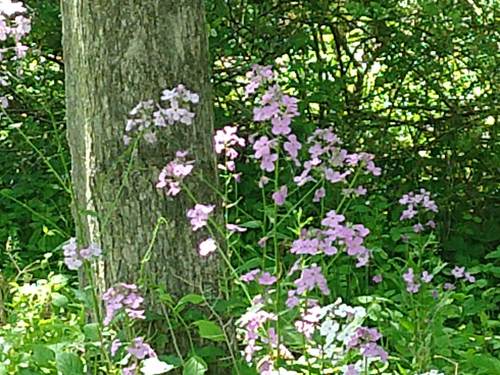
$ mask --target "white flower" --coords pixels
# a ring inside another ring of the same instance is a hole
[[[156,357],[151,357],[146,359],[142,362],[142,366],[141,371],[144,375],[156,375],[165,373],[170,371],[176,367],[161,361]]]
[[[9,17],[16,13],[24,13],[26,10],[22,3],[18,2],[14,2],[14,3],[10,0],[0,0],[0,13],[2,13]]]

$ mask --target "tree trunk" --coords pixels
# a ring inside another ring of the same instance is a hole
[[[151,282],[164,287],[172,294],[177,296],[190,292],[200,292],[200,285],[208,295],[216,296],[219,266],[215,257],[201,258],[197,252],[198,243],[208,234],[202,230],[192,233],[185,211],[195,204],[183,193],[173,199],[154,188],[159,172],[180,148],[189,150],[197,171],[210,181],[215,182],[216,169],[211,140],[213,125],[212,104],[210,98],[208,45],[202,0],[62,0],[64,56],[66,83],[68,136],[72,159],[72,176],[75,193],[75,212],[80,239],[87,243],[101,244],[105,255],[98,271],[107,285],[117,282],[137,282],[142,259],[151,244],[151,260],[146,264],[145,273]],[[158,100],[162,89],[172,88],[180,83],[200,95],[201,101],[196,107],[196,118],[192,125],[176,125],[164,129],[164,134],[154,146],[141,142],[131,162],[126,157],[123,136],[128,112],[140,101],[150,99]],[[199,182],[191,185],[192,192],[205,203],[210,203],[213,196]],[[169,223],[161,226],[154,237],[155,229],[161,216]]]

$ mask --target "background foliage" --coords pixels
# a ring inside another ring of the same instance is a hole
[[[498,292],[495,287],[500,277],[499,253],[494,251],[500,243],[499,161],[498,46],[500,41],[495,16],[500,10],[500,2],[493,0],[394,0],[378,1],[356,0],[341,1],[315,0],[282,1],[270,0],[206,0],[207,9],[217,128],[234,123],[241,125],[249,135],[256,130],[249,107],[244,104],[242,77],[254,63],[277,65],[284,80],[281,85],[299,98],[302,114],[297,125],[306,133],[319,123],[325,128],[332,125],[350,150],[363,149],[375,153],[383,172],[383,181],[369,206],[352,207],[358,216],[353,219],[369,223],[376,239],[371,245],[378,249],[391,249],[393,255],[404,250],[400,238],[406,228],[395,228],[401,211],[396,201],[402,194],[424,188],[433,193],[440,210],[436,218],[438,228],[436,241],[444,250],[444,260],[467,267],[482,275],[478,282],[455,294],[443,310],[443,319],[434,321],[430,331],[435,339],[432,345],[453,347],[453,355],[464,358],[463,370],[476,374],[490,374],[499,366],[487,355],[476,355],[482,349],[492,354],[500,348],[486,338],[498,333]],[[60,268],[60,255],[49,255],[74,231],[69,205],[69,155],[65,137],[64,114],[64,61],[61,44],[61,22],[58,0],[31,0],[26,2],[33,16],[33,30],[30,35],[31,53],[21,67],[5,64],[1,68],[12,78],[13,84],[5,89],[11,101],[9,112],[12,121],[23,125],[14,127],[5,117],[0,117],[0,269],[4,279],[21,276],[27,281],[40,272]],[[39,319],[48,303],[67,323],[63,328],[53,316],[46,322],[48,329],[22,336],[11,336],[30,351],[41,336],[47,345],[57,342],[46,332],[55,331],[61,337],[84,341],[85,335],[77,325],[85,320],[77,306],[64,309],[69,300],[58,290],[66,285],[66,279],[51,275],[48,282],[37,285],[48,297],[49,302],[40,304],[33,302],[20,284],[0,285],[0,292],[18,288],[10,297],[12,311],[28,305],[23,316],[12,315],[11,320]],[[405,355],[414,329],[411,319],[402,319],[405,300],[400,297],[400,307],[392,306],[390,319],[399,323],[382,327],[385,335],[400,338],[393,344],[395,352]],[[397,272],[398,264],[375,265],[386,272]],[[377,301],[372,305],[374,319],[385,310],[373,307],[386,302]],[[35,347],[41,362],[47,361],[43,347]],[[348,289],[348,280],[339,280],[339,290]]]

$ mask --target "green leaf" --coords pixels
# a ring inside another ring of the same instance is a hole
[[[186,304],[191,303],[196,305],[200,304],[204,302],[204,297],[200,295],[196,294],[187,294],[180,299],[174,309],[177,311],[181,311],[182,309]]]
[[[495,250],[495,251],[488,253],[485,257],[485,259],[496,259],[500,258],[500,247]]]
[[[83,331],[86,339],[89,341],[99,341],[99,324],[97,323],[88,323],[90,324],[86,324],[83,328]]]
[[[69,301],[67,297],[59,293],[54,292],[54,293],[51,294],[52,298],[52,304],[57,307],[63,307],[67,305]]]
[[[473,366],[479,369],[485,370],[489,374],[496,374],[500,373],[500,361],[497,359],[491,356],[483,354],[473,356],[470,362]]]
[[[253,220],[255,221],[250,221],[240,224],[241,227],[255,229],[255,228],[259,228],[262,226],[262,222],[261,221]]]
[[[192,357],[188,359],[184,365],[183,374],[184,375],[203,375],[208,369],[208,367],[204,360],[200,357],[196,356],[192,356]]]
[[[198,327],[200,336],[207,339],[214,341],[223,341],[225,338],[222,330],[219,325],[211,321],[205,320],[199,320],[193,323]]]
[[[79,356],[73,353],[67,352],[58,353],[56,357],[57,368],[61,373],[63,375],[83,375],[83,364]]]
[[[33,354],[32,356],[34,360],[39,366],[43,367],[47,367],[50,365],[50,361],[53,361],[55,358],[55,353],[49,348],[43,345],[39,344],[33,346]]]

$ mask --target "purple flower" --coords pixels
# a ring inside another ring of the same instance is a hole
[[[367,191],[368,190],[361,185],[357,187],[353,190],[354,194],[358,196],[362,196],[366,195]]]
[[[110,351],[112,356],[116,356],[115,355],[118,350],[122,345],[121,341],[118,339],[116,339],[112,342]]]
[[[433,220],[429,220],[425,225],[433,229],[436,228],[436,224]]]
[[[302,270],[300,278],[294,282],[297,287],[297,293],[302,294],[313,289],[317,286],[324,295],[329,295],[330,291],[327,285],[327,281],[321,272],[321,267],[314,265],[310,267]]]
[[[207,221],[210,213],[212,213],[215,207],[214,205],[210,205],[196,204],[194,208],[187,211],[187,216],[190,220],[192,226],[193,232],[207,225]]]
[[[278,191],[272,194],[272,197],[276,205],[280,206],[283,205],[285,201],[288,194],[288,189],[286,185],[282,185]]]
[[[122,375],[135,375],[137,374],[136,369],[137,371],[137,367],[136,363],[133,363],[128,366],[122,369]]]
[[[351,364],[345,368],[343,375],[358,375],[361,373],[356,369],[355,365]]]
[[[273,172],[275,168],[275,162],[278,158],[278,154],[267,154],[262,157],[261,162],[261,169],[268,172]]]
[[[244,147],[246,143],[245,140],[237,135],[237,127],[233,126],[226,126],[221,130],[217,130],[214,138],[214,142],[215,152],[218,154],[224,153],[227,158],[233,160],[238,156],[238,152],[233,147],[238,146]]]
[[[321,224],[324,226],[330,227],[331,228],[335,228],[341,223],[345,220],[345,216],[340,214],[337,214],[333,209],[326,214],[326,218],[322,220]]]
[[[160,173],[156,187],[160,189],[163,188],[169,188],[165,193],[169,196],[176,196],[181,190],[180,184],[186,176],[190,174],[193,168],[192,161],[186,161],[185,158],[187,152],[182,151],[178,151],[174,160],[168,163],[166,167],[164,167]]]
[[[457,279],[459,279],[464,277],[464,273],[465,269],[466,268],[462,267],[455,266],[453,270],[451,272],[453,276]]]
[[[475,277],[470,274],[469,272],[465,272],[464,275],[464,277],[468,282],[473,283],[476,281]]]
[[[413,231],[416,233],[422,232],[424,230],[424,226],[422,224],[418,223],[414,225],[413,226]]]
[[[98,257],[100,256],[102,252],[100,247],[96,244],[90,244],[87,248],[81,249],[79,253],[82,258],[87,260],[93,257]]]
[[[409,268],[406,273],[403,274],[403,278],[406,283],[406,288],[408,292],[412,293],[416,293],[418,292],[420,288],[420,284],[416,283],[415,281],[415,277],[414,272],[412,268]]]
[[[129,353],[138,359],[141,360],[147,357],[154,357],[158,356],[156,354],[150,346],[149,344],[145,343],[142,337],[137,337],[132,341],[132,345],[127,348],[127,352]]]
[[[242,233],[247,231],[247,228],[242,227],[235,224],[232,224],[228,223],[227,225],[226,223],[226,228],[229,232],[233,233],[238,232]]]
[[[261,285],[273,285],[277,280],[278,279],[274,276],[273,276],[268,272],[264,272],[259,276],[258,281],[258,283]]]
[[[299,239],[295,240],[292,244],[291,250],[290,250],[292,254],[303,254],[314,255],[318,253],[319,251],[319,247],[320,243],[318,239],[312,238],[314,239]]]
[[[261,271],[259,270],[261,269],[254,269],[241,276],[240,275],[240,280],[247,283],[253,281]]]
[[[144,315],[144,311],[141,306],[143,299],[137,292],[137,286],[133,284],[120,283],[115,286],[110,288],[103,294],[102,298],[105,303],[106,315],[103,322],[105,326],[109,325],[118,312],[123,309],[131,319],[145,319]]]
[[[427,271],[423,271],[421,277],[422,281],[426,283],[430,283],[432,281],[433,277],[433,275],[428,273]]]
[[[372,277],[372,281],[377,284],[381,282],[382,282],[383,278],[382,275],[378,274],[379,275],[375,275]]]
[[[200,243],[199,246],[199,254],[202,256],[207,256],[212,253],[216,251],[217,247],[217,245],[214,239],[210,238],[208,238]]]
[[[288,140],[285,142],[283,146],[285,150],[289,155],[296,165],[300,165],[300,163],[297,158],[298,156],[298,152],[302,147],[301,143],[297,141],[297,137],[293,134],[292,134],[288,136]]]
[[[79,250],[77,245],[76,238],[72,238],[63,246],[64,262],[69,270],[78,270],[83,264],[83,260],[90,260],[94,257],[99,257],[101,254],[101,250],[99,246],[95,244],[91,244],[87,247]]]
[[[292,308],[298,305],[300,301],[298,297],[296,295],[296,291],[294,290],[289,290],[288,293],[288,299],[287,297],[286,303],[287,307],[291,309]]]
[[[455,289],[455,285],[451,283],[445,283],[443,286],[444,289],[447,290],[453,290]]]
[[[314,192],[313,202],[320,202],[322,198],[324,198],[326,194],[326,190],[322,187],[318,189]]]

